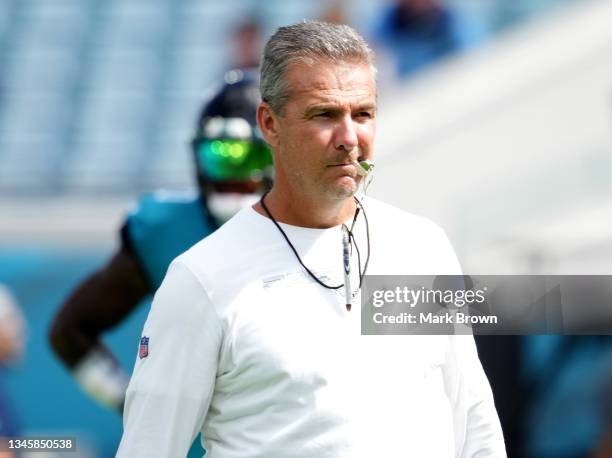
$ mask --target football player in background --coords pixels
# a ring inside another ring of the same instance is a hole
[[[50,342],[55,353],[69,369],[79,385],[100,404],[122,412],[125,391],[129,378],[101,339],[101,335],[121,322],[145,298],[153,294],[159,286],[171,261],[198,241],[212,233],[239,210],[258,201],[264,191],[270,187],[273,173],[271,153],[259,135],[255,118],[259,97],[258,80],[247,71],[233,70],[226,75],[225,84],[203,108],[192,145],[197,174],[198,190],[186,192],[160,191],[145,195],[140,201],[137,208],[129,214],[121,230],[121,246],[104,266],[80,283],[64,302],[53,321],[50,333]]]

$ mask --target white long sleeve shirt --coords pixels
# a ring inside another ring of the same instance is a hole
[[[202,431],[209,458],[368,457],[505,457],[502,434],[489,387],[471,336],[360,336],[359,297],[350,313],[346,310],[344,297],[337,291],[323,288],[304,272],[279,231],[271,221],[250,208],[240,212],[222,228],[176,259],[156,295],[142,335],[149,337],[147,357],[138,357],[127,395],[124,418],[124,432],[117,457],[184,457],[197,433]],[[364,204],[370,224],[371,259],[367,274],[459,274],[457,259],[444,233],[432,223],[368,198]],[[281,225],[305,263],[320,278],[332,285],[342,284],[341,228],[314,229]],[[364,220],[360,217],[354,231],[364,264],[367,248]]]

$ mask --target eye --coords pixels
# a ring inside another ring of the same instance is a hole
[[[364,118],[369,119],[373,117],[373,115],[371,112],[367,111],[360,111],[362,112],[358,112],[356,115],[357,118]]]
[[[331,113],[328,111],[323,111],[325,112],[320,112],[314,115],[314,117],[321,118],[329,118],[331,117]]]

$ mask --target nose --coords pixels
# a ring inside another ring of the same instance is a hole
[[[334,148],[343,150],[349,153],[353,151],[359,145],[355,122],[350,114],[348,114],[340,119],[339,120],[334,133]]]

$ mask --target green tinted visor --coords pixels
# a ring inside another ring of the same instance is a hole
[[[205,177],[213,181],[238,181],[252,179],[261,180],[265,174],[270,174],[270,168],[273,164],[270,149],[264,142],[260,141],[225,139],[206,139],[195,142],[195,151],[198,168]]]

